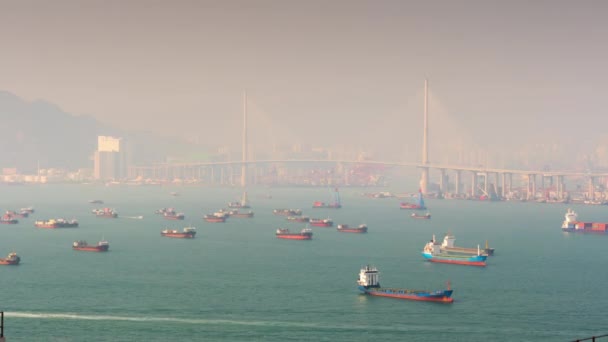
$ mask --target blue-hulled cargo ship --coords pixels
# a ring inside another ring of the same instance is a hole
[[[424,246],[422,254],[424,258],[432,262],[463,265],[478,266],[486,266],[487,255],[482,255],[478,245],[476,256],[474,255],[452,254],[442,252],[440,243],[436,242],[434,235],[433,239]]]

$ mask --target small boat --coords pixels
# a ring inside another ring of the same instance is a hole
[[[161,236],[165,237],[178,238],[186,238],[191,239],[195,237],[196,233],[196,229],[193,227],[185,227],[182,232],[177,231],[179,230],[166,229],[161,231]]]
[[[213,214],[207,214],[209,215],[204,215],[204,217],[203,217],[206,222],[215,223],[222,223],[226,221],[227,216],[220,216]]]
[[[230,217],[241,218],[252,218],[254,215],[253,211],[244,212],[240,212],[237,210],[232,210],[228,212],[228,214]]]
[[[97,217],[106,218],[117,218],[118,216],[117,212],[113,209],[108,208],[105,208],[101,209],[93,209],[92,211]]]
[[[419,190],[417,200],[415,203],[404,202],[400,203],[400,209],[405,209],[422,210],[426,210],[426,208],[425,204],[421,190]]]
[[[283,228],[277,229],[276,236],[276,237],[280,239],[302,240],[311,240],[313,234],[311,229],[307,228],[302,229],[299,233],[292,233],[288,230],[290,229]]]
[[[451,233],[446,234],[442,243],[440,247],[440,251],[444,253],[449,253],[464,254],[475,255],[479,252],[477,248],[472,248],[458,247],[454,246],[455,238]],[[481,249],[481,255],[494,255],[494,248],[490,248],[488,245],[488,241],[486,239],[486,244],[484,249]]]
[[[89,245],[86,241],[82,240],[78,240],[80,241],[75,241],[72,246],[73,250],[83,251],[100,252],[104,252],[108,251],[109,247],[109,245],[108,241],[103,240],[98,242],[97,245]]]
[[[318,219],[312,218],[309,220],[309,224],[312,226],[319,227],[331,227],[333,226],[333,222],[330,218],[324,219]]]
[[[412,213],[411,216],[412,218],[421,219],[429,219],[431,218],[431,214],[427,212],[427,213],[422,215],[417,213]]]
[[[19,209],[21,210],[19,211],[24,212],[31,214],[35,212],[33,211],[35,211],[33,207],[28,207],[24,208]]]
[[[171,192],[170,195],[173,196],[179,196],[179,193],[177,192]]]
[[[95,199],[93,200],[92,200],[87,201],[91,204],[102,204],[104,203],[103,200]]]
[[[6,214],[0,217],[0,224],[17,224],[19,221],[11,216]]]
[[[464,265],[477,266],[486,266],[487,255],[482,255],[478,247],[477,255],[456,255],[448,253],[441,252],[441,244],[437,243],[433,235],[433,239],[424,246],[422,254],[425,259],[432,262],[440,263]]]
[[[292,222],[305,223],[309,222],[310,218],[307,216],[289,216],[285,219],[288,221]]]
[[[394,298],[421,301],[425,301],[445,303],[452,303],[453,301],[452,294],[453,292],[448,281],[447,289],[443,290],[430,291],[422,290],[416,290],[400,288],[384,288],[380,286],[379,279],[379,273],[376,267],[373,267],[368,265],[360,269],[359,277],[357,282],[359,290],[363,293],[368,295]]]
[[[38,228],[48,228],[52,229],[57,228],[71,228],[78,227],[79,225],[78,221],[74,219],[70,220],[69,221],[61,218],[57,219],[52,219],[45,221],[36,221],[34,222],[34,226]]]
[[[0,265],[18,265],[20,262],[20,257],[14,252],[10,252],[6,258],[0,258]]]
[[[344,224],[339,224],[337,227],[338,232],[342,232],[359,233],[367,233],[367,229],[368,229],[367,225],[363,224],[362,224],[357,227],[349,227],[348,225]]]
[[[274,215],[283,216],[300,216],[302,215],[302,211],[299,209],[274,209],[273,212]]]

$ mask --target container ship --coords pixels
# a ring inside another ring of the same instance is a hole
[[[109,247],[109,245],[108,241],[103,240],[98,242],[97,245],[89,245],[86,241],[82,240],[78,240],[80,241],[75,241],[72,246],[73,250],[81,251],[100,252],[104,252],[108,251]]]
[[[608,233],[608,223],[590,222],[584,222],[578,221],[577,217],[577,213],[572,210],[573,209],[568,209],[565,215],[565,219],[562,225],[562,230],[566,232],[572,232],[595,233]]]
[[[412,213],[411,216],[412,218],[419,219],[429,219],[431,218],[431,214],[429,213],[424,214]]]
[[[424,246],[422,254],[424,258],[431,262],[451,264],[465,265],[474,266],[486,266],[487,255],[482,255],[478,247],[477,255],[457,255],[446,253],[441,252],[441,245],[435,241],[434,235],[433,239]]]
[[[18,265],[20,262],[20,257],[14,252],[10,252],[6,258],[0,258],[0,265]]]
[[[319,201],[317,201],[313,202],[313,208],[324,208],[339,209],[342,207],[341,204],[339,193],[338,189],[336,188],[334,192],[334,202],[332,203],[327,203]]]
[[[367,233],[368,228],[366,224],[362,224],[357,227],[351,227],[346,224],[339,224],[337,227],[338,232],[358,233]]]
[[[242,196],[242,197],[241,201],[231,202],[228,203],[228,207],[236,209],[249,209],[250,207],[248,199],[247,192],[244,192]]]
[[[283,216],[300,216],[302,215],[302,211],[299,209],[274,209],[273,212],[274,215]]]
[[[17,224],[19,221],[11,216],[6,214],[0,217],[0,224]]]
[[[309,220],[309,224],[312,226],[319,227],[332,227],[333,225],[333,221],[330,219],[329,218],[325,219],[318,219],[312,218]]]
[[[480,251],[482,255],[487,255],[489,256],[494,254],[494,248],[490,248],[487,240],[484,248],[480,250],[477,248],[472,248],[458,247],[454,246],[455,238],[451,233],[446,234],[440,247],[440,251],[444,253],[454,253],[476,255]]]
[[[117,212],[113,209],[108,208],[105,208],[101,209],[93,209],[92,211],[97,217],[106,218],[117,218],[118,216]]]
[[[59,219],[52,219],[45,221],[35,221],[34,226],[38,228],[48,228],[52,229],[57,228],[71,228],[78,227],[79,225],[78,221],[74,219],[70,220],[69,221],[61,218]]]
[[[240,212],[237,210],[232,210],[228,212],[228,214],[230,217],[241,218],[253,218],[254,216],[254,215],[253,211],[244,212]]]
[[[424,201],[421,190],[419,190],[417,199],[415,203],[404,202],[400,203],[400,209],[405,209],[422,210],[426,210],[425,202]]]
[[[181,232],[177,230],[167,229],[161,231],[161,236],[165,237],[178,238],[186,238],[191,239],[195,237],[196,233],[196,229],[193,227],[185,227]]]
[[[394,298],[421,301],[425,301],[445,303],[452,303],[453,301],[452,295],[453,291],[448,283],[447,289],[434,291],[416,290],[400,288],[384,288],[380,286],[379,279],[379,273],[376,267],[372,267],[368,265],[360,269],[359,277],[357,282],[359,290],[365,294],[373,296],[377,296]]]
[[[288,221],[293,222],[304,223],[308,223],[310,219],[308,216],[289,216],[285,219]]]
[[[302,229],[299,233],[292,233],[288,230],[290,229],[281,228],[276,230],[276,237],[280,239],[301,240],[311,240],[313,234],[311,229],[307,228]]]

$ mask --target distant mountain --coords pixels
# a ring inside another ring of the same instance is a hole
[[[199,147],[174,139],[158,137],[150,133],[140,132],[128,132],[105,125],[88,116],[76,116],[63,112],[58,106],[42,101],[27,102],[8,92],[0,91],[0,125],[2,129],[0,135],[0,168],[10,168],[15,167],[21,172],[34,172],[39,164],[43,168],[66,168],[72,170],[79,168],[89,168],[93,167],[92,156],[97,146],[97,135],[112,135],[126,138],[130,146],[133,162],[138,164],[165,160],[167,155],[182,157],[196,155],[196,159],[205,159]]]

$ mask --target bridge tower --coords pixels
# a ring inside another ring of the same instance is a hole
[[[424,94],[424,120],[423,137],[422,160],[422,172],[420,182],[420,189],[423,194],[427,194],[428,190],[429,171],[428,164],[429,163],[428,158],[428,81],[429,80],[425,79]]]
[[[247,95],[245,90],[243,93],[243,121],[242,144],[242,156],[241,179],[241,185],[244,189],[246,187],[247,175],[247,147],[248,149],[247,142]]]

